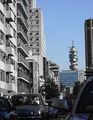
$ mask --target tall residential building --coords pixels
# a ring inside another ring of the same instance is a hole
[[[17,41],[16,36],[17,38],[16,34],[17,32],[16,19],[16,0],[0,0],[0,95],[11,95],[17,92]]]
[[[85,20],[85,53],[86,67],[86,76],[90,75],[88,76],[90,76],[92,72],[92,76],[93,74],[93,19],[87,19],[89,20]]]
[[[17,90],[18,92],[29,93],[31,92],[31,83],[30,72],[30,68],[29,64],[26,60],[26,57],[28,57],[28,50],[26,46],[28,43],[29,45],[28,36],[28,25],[27,21],[28,17],[28,10],[27,12],[28,1],[26,0],[17,0],[17,44],[18,60],[18,74],[17,87],[18,89]]]
[[[37,63],[38,61],[39,69],[39,76],[41,81],[45,80],[42,78],[44,78],[43,75],[44,77],[43,66],[43,57],[47,56],[46,55],[45,48],[45,41],[44,26],[44,20],[43,16],[42,11],[40,8],[36,8],[36,3],[37,2],[33,0],[31,1],[27,0],[30,1],[27,3],[29,3],[28,7],[29,5],[28,10],[28,23],[29,29],[28,33],[29,41],[30,48],[32,51],[32,59],[34,59]],[[33,3],[34,1],[35,3]]]
[[[78,63],[77,65],[78,59],[77,54],[77,50],[74,45],[73,40],[72,42],[72,46],[70,47],[69,54],[69,58],[70,64],[69,68],[72,70],[77,70],[78,68]]]

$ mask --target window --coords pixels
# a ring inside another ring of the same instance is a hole
[[[6,73],[6,83],[9,83],[9,73]]]
[[[1,72],[1,81],[5,81],[5,73],[2,69]]]
[[[38,18],[38,16],[35,17]]]

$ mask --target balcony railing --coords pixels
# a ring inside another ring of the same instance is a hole
[[[22,12],[17,12],[17,16],[21,18],[26,27],[27,29],[28,27],[27,21],[21,13]]]
[[[6,72],[12,73],[14,70],[14,69],[13,65],[9,63],[9,65],[7,62],[6,67]]]
[[[28,17],[27,9],[28,8],[24,5],[23,0],[17,0],[17,4],[22,5],[18,7],[22,8],[20,9],[24,9],[22,11],[24,12],[27,17]]]
[[[25,44],[22,43],[18,43],[18,47],[20,50],[21,51],[24,53],[25,57],[28,57],[28,50],[25,45]]]
[[[9,91],[14,91],[15,92],[16,91],[16,87],[15,83],[7,83],[7,87]]]
[[[7,21],[12,22],[14,21],[14,15],[12,11],[10,10],[8,10],[7,13]]]
[[[18,63],[23,65],[25,67],[29,69],[29,65],[27,61],[26,62],[26,58],[25,60],[21,55],[18,59]]]
[[[27,34],[25,32],[22,27],[18,26],[17,25],[18,31],[19,33],[21,31],[22,32],[24,37],[25,37],[26,40],[28,40]]]
[[[10,25],[9,23],[7,26],[6,32],[6,36],[10,38],[14,37],[13,36],[13,30]]]
[[[10,46],[11,47],[6,47],[7,53],[8,55],[13,56],[15,55],[14,48]]]
[[[29,82],[29,76],[28,75],[23,73],[24,72],[18,72],[18,77],[20,77],[24,79],[25,79],[25,81]]]

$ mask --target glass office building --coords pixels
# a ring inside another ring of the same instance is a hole
[[[60,83],[61,85],[70,86],[74,86],[76,80],[77,82],[78,78],[78,71],[66,70],[62,70],[62,72],[60,72]]]

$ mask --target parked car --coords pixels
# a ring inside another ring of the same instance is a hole
[[[78,95],[76,99],[72,110],[71,113],[68,114],[64,120],[93,120],[93,77],[89,77],[84,83],[81,89],[80,90]]]
[[[5,97],[0,97],[0,120],[17,120],[16,111],[15,107],[14,107],[9,99]]]
[[[43,98],[41,94],[17,94],[19,95],[15,95],[11,97],[11,100],[14,106],[16,106],[17,113],[18,117],[18,120],[31,120],[29,119],[33,120],[32,119],[36,120],[37,119],[44,120],[48,120],[48,105]]]

